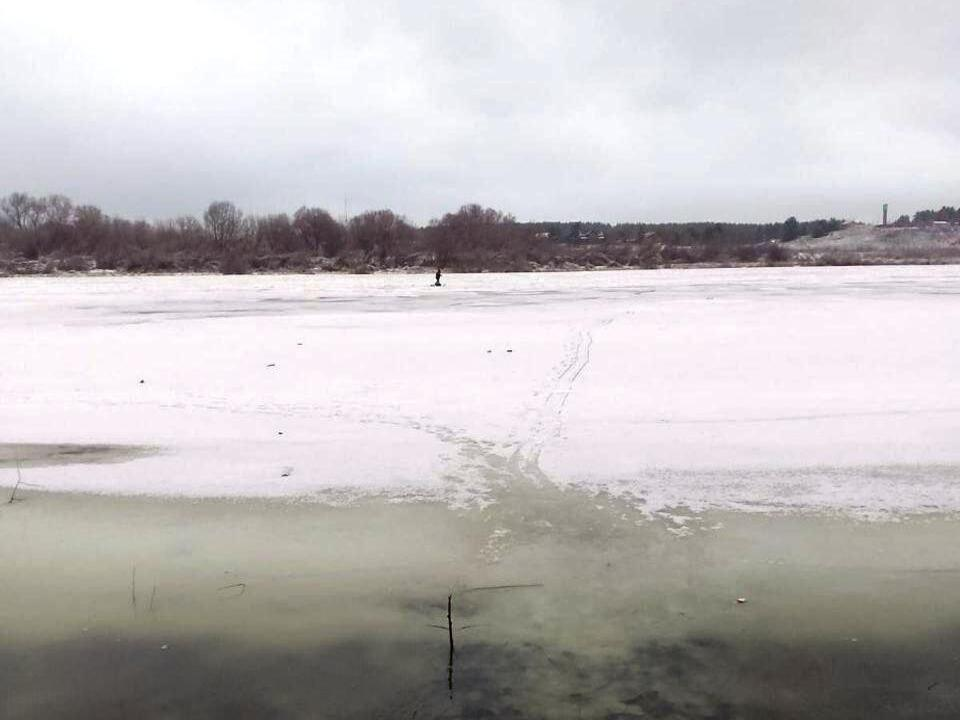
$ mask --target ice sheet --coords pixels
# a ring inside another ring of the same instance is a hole
[[[285,496],[337,501],[367,494],[466,502],[488,498],[490,489],[509,482],[552,483],[629,495],[653,512],[681,507],[835,511],[869,515],[960,510],[960,271],[952,267],[864,267],[445,275],[446,287],[433,289],[428,275],[186,276],[8,278],[0,280],[0,442],[157,445],[160,453],[128,462],[28,467],[29,481],[48,489],[198,496]]]

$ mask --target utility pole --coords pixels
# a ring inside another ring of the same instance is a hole
[[[882,207],[883,213],[883,217],[882,224],[885,228],[888,223],[888,204],[884,203]]]

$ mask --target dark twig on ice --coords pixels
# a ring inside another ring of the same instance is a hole
[[[148,610],[152,614],[154,611],[154,602],[156,594],[157,588],[156,584],[154,584],[152,590]]]
[[[19,459],[16,460],[17,481],[12,491],[9,499],[7,504],[13,504],[16,500],[16,494],[18,490],[22,483],[21,468]]]
[[[540,588],[545,586],[541,583],[534,583],[532,584],[515,584],[491,586],[483,586],[465,589],[461,594],[472,592],[519,589]]]
[[[454,642],[452,618],[452,594],[448,595],[447,613],[449,640],[449,647],[451,662],[452,664],[452,659],[454,652]]]
[[[454,651],[454,641],[452,615],[452,594],[448,594],[447,612],[449,643],[448,676],[448,687],[452,700],[453,686],[453,673]]]
[[[449,645],[448,654],[448,687],[451,701],[453,697],[453,678],[455,649],[452,604],[452,592],[447,599],[447,623],[446,628],[448,632]],[[545,586],[541,583],[515,584],[491,586],[483,586],[466,589],[460,593],[487,591],[510,590],[520,589],[541,588]],[[459,628],[460,631],[482,626],[477,624],[464,625]],[[430,624],[428,627],[444,630],[444,626]]]
[[[132,607],[136,610],[137,599],[136,596],[136,566],[132,567],[131,588],[131,601]]]

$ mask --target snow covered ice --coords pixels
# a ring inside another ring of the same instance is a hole
[[[134,445],[156,447],[156,452],[124,461],[101,463],[25,463],[25,480],[48,490],[203,497],[262,496],[342,502],[366,495],[463,503],[485,501],[498,483],[547,483],[618,494],[652,513],[721,509],[835,512],[865,517],[960,511],[960,271],[952,266],[629,271],[577,273],[445,275],[445,288],[431,288],[432,275],[197,276],[8,278],[1,281],[0,442],[10,444]]]

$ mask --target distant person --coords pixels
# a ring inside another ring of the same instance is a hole
[[[435,275],[436,280],[434,284],[434,286],[439,287],[441,286],[441,281],[440,283],[442,273],[441,268],[438,268]]]

